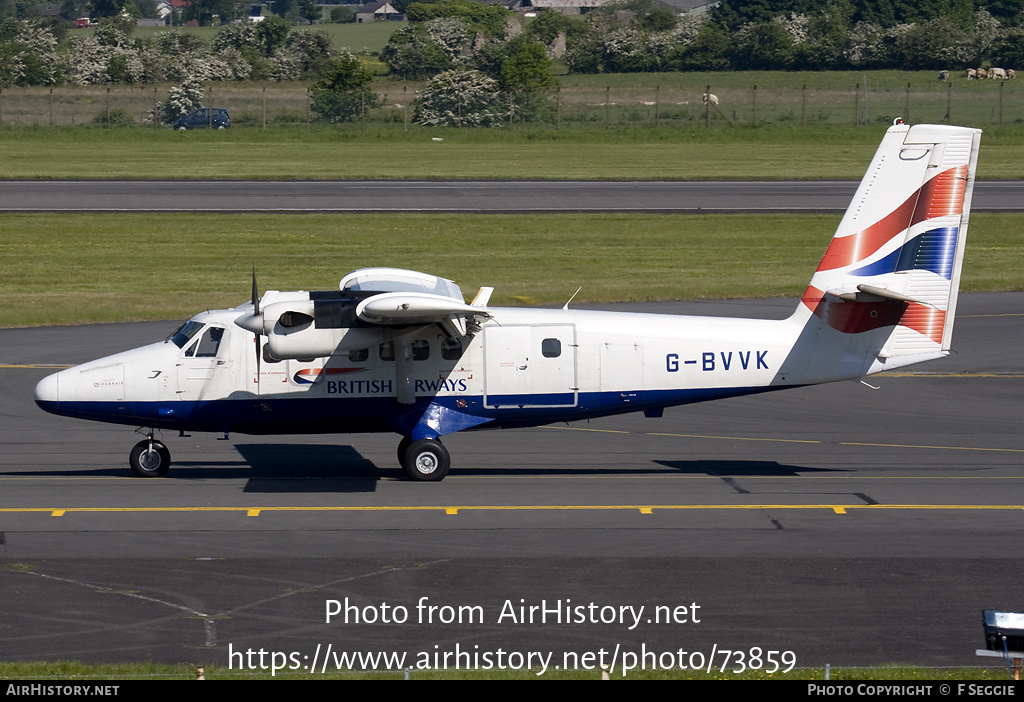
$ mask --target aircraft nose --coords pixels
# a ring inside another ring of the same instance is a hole
[[[58,379],[59,373],[54,373],[42,379],[35,387],[35,402],[42,408],[46,404],[59,402],[59,383]]]

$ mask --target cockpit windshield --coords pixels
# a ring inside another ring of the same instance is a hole
[[[183,348],[204,326],[201,322],[189,321],[182,325],[167,338],[179,348]]]

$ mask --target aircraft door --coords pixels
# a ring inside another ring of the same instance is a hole
[[[643,349],[639,344],[601,343],[601,405],[620,405],[638,402],[642,396],[644,366],[643,361]]]
[[[484,331],[484,405],[489,408],[510,407],[571,407],[577,404],[578,390],[576,378],[576,354],[575,327],[571,325],[486,327]]]
[[[207,326],[199,337],[187,346],[179,356],[177,367],[178,374],[177,393],[179,399],[194,400],[203,397],[218,368],[227,364],[219,355],[225,331],[223,327]]]

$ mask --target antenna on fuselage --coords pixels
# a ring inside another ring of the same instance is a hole
[[[579,292],[583,289],[581,285],[574,294],[570,298],[565,304],[562,309],[564,310],[568,310],[569,309],[569,305]]]

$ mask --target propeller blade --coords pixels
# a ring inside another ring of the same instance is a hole
[[[239,325],[255,333],[254,342],[256,357],[256,375],[257,395],[261,394],[261,371],[262,349],[261,333],[263,329],[263,321],[259,306],[260,302],[258,294],[258,289],[255,268],[253,265],[252,274],[252,289],[251,293],[252,297],[253,311],[251,326]]]
[[[256,317],[260,315],[259,303],[260,301],[258,294],[257,280],[254,266],[253,265],[252,274],[252,301],[254,309],[253,313]]]

